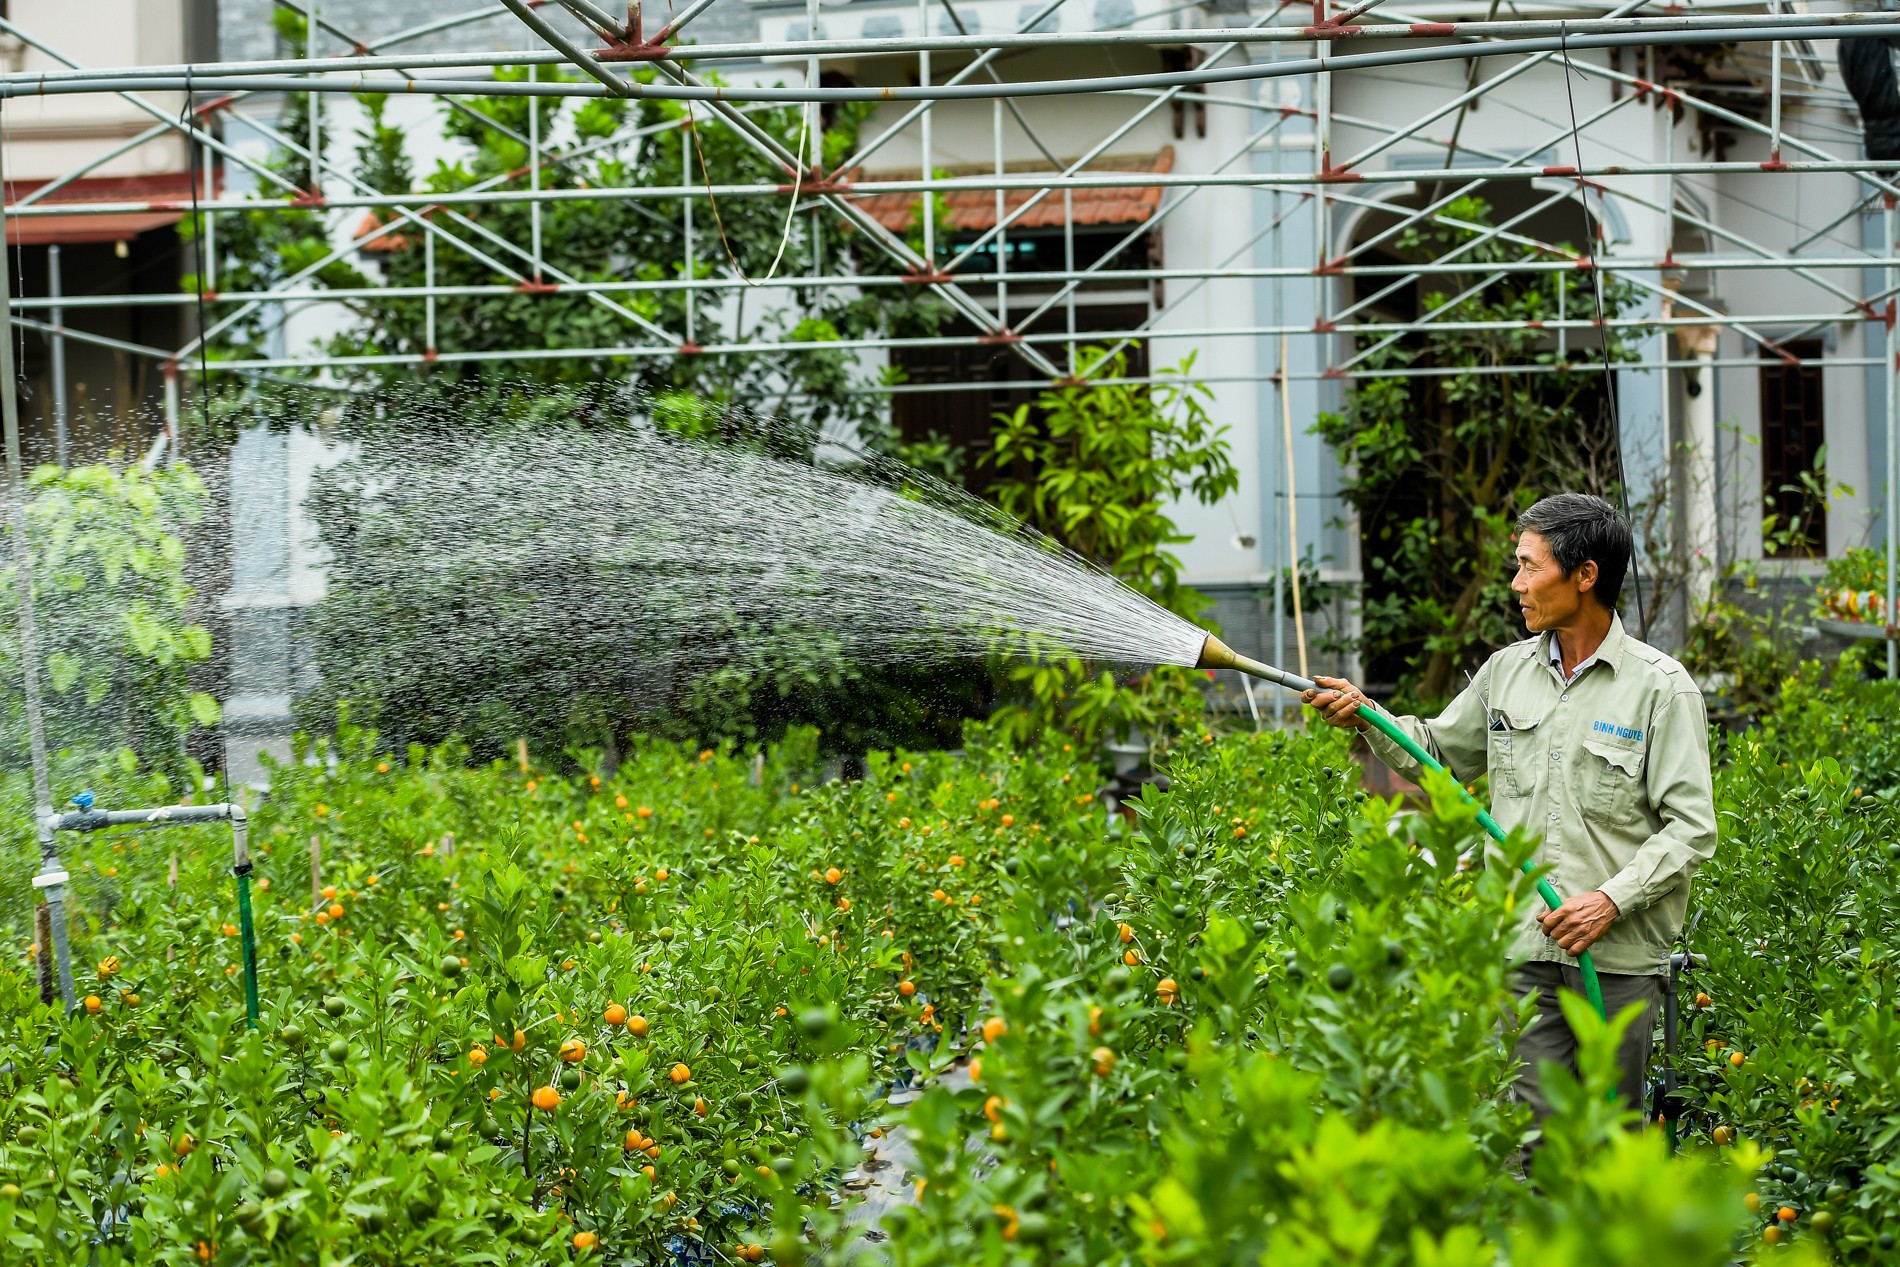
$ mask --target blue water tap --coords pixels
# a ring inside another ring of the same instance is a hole
[[[71,799],[71,803],[76,806],[82,811],[90,811],[93,807],[95,799],[94,793],[88,789],[80,792]]]

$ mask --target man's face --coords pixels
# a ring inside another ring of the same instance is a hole
[[[1535,633],[1566,626],[1575,620],[1582,607],[1585,589],[1594,583],[1596,569],[1593,561],[1587,561],[1567,578],[1552,553],[1546,539],[1539,533],[1527,530],[1520,534],[1515,553],[1518,568],[1510,586],[1518,599],[1528,632]]]

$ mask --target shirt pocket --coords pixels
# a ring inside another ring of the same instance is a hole
[[[1584,816],[1615,824],[1625,823],[1634,817],[1644,785],[1645,749],[1628,747],[1588,738],[1581,743],[1586,755],[1579,787],[1580,810]]]
[[[1537,775],[1541,716],[1499,709],[1493,711],[1494,725],[1488,729],[1488,770],[1494,794],[1513,798],[1529,796],[1534,789]]]

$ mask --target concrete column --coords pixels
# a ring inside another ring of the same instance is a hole
[[[233,782],[262,780],[263,771],[256,758],[260,748],[287,758],[294,690],[293,611],[290,598],[291,524],[288,436],[267,427],[253,427],[241,433],[230,459],[232,585],[220,604],[226,615],[230,652],[229,694],[223,703],[227,769]]]
[[[1690,609],[1707,598],[1721,567],[1720,532],[1717,507],[1715,354],[1719,343],[1719,328],[1715,325],[1680,327],[1675,331],[1680,355],[1696,365],[1683,371],[1684,393],[1681,469],[1683,473],[1682,503],[1684,518],[1681,539],[1686,557]]]

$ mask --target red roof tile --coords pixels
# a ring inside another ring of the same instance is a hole
[[[1108,225],[1141,223],[1151,217],[1160,203],[1163,188],[1148,186],[1075,188],[1067,202],[1077,225]],[[995,190],[956,190],[942,195],[946,226],[953,231],[980,231],[995,227],[998,221]],[[920,204],[920,193],[881,193],[851,196],[853,200],[891,232],[905,232]],[[1172,170],[1174,153],[1171,146],[1151,155],[1095,160],[1082,170],[1086,173],[1125,172],[1164,174]],[[1059,190],[1043,197],[1010,224],[1012,228],[1030,229],[1062,226],[1065,215],[1065,199]],[[1022,207],[1042,191],[1033,189],[1003,190],[1004,216]],[[878,172],[867,179],[915,181],[920,177],[919,170]],[[994,167],[946,168],[948,175],[966,177],[992,174]],[[1015,164],[1005,168],[1009,175],[1054,172],[1050,167]]]
[[[79,244],[127,240],[143,232],[177,222],[184,216],[192,195],[193,175],[189,172],[170,172],[131,177],[85,177],[71,182],[56,190],[39,204],[45,206],[108,202],[148,202],[176,204],[146,211],[7,218],[6,240],[9,245]],[[5,201],[9,208],[21,198],[49,182],[37,180],[11,181],[6,182]],[[214,191],[222,188],[222,171],[213,169]]]

